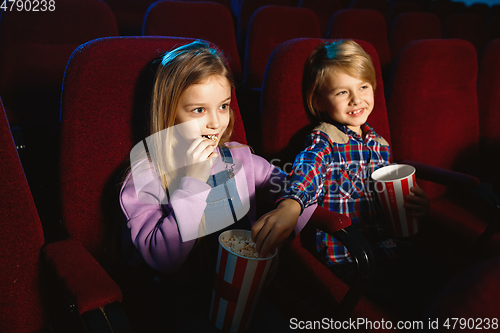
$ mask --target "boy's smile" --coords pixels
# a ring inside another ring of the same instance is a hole
[[[331,119],[339,123],[347,126],[348,128],[361,135],[361,131],[360,126],[366,122],[374,106],[374,94],[372,86],[367,82],[358,79],[348,75],[342,71],[334,69],[329,72],[325,79],[324,83],[315,96],[315,100],[316,108],[322,112],[326,112]]]

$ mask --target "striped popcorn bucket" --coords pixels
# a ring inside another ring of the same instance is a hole
[[[391,223],[395,237],[407,237],[415,234],[418,230],[418,224],[417,219],[407,216],[404,204],[404,197],[411,193],[409,189],[415,185],[415,167],[403,164],[396,164],[383,167],[373,172],[372,177],[378,197],[382,205],[385,217]]]
[[[232,236],[241,237],[244,239],[251,239],[251,232],[246,230],[229,230],[219,234],[219,247],[209,317],[213,325],[225,332],[243,332],[248,329],[252,318],[262,289],[273,259],[276,254],[268,258],[248,258],[238,254],[231,252],[221,244],[222,237],[232,238]]]

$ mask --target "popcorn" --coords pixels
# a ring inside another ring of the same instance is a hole
[[[249,258],[259,258],[259,254],[256,250],[256,243],[251,239],[245,239],[242,237],[237,237],[233,236],[230,238],[222,236],[221,241],[222,245],[229,251],[242,256]],[[268,255],[269,258],[272,255]]]
[[[215,142],[219,141],[218,140],[218,137],[215,135],[202,135],[202,136],[211,140]]]

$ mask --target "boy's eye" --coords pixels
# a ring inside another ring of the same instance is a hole
[[[336,94],[338,95],[342,95],[347,93],[347,91],[341,91]]]

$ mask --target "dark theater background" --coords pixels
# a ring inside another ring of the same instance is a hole
[[[441,331],[499,330],[500,305],[500,1],[392,0],[186,0],[166,1],[133,0],[0,0],[0,332],[178,332],[160,311],[166,292],[155,278],[145,284],[144,271],[129,265],[122,257],[118,240],[123,219],[118,196],[131,149],[145,138],[146,114],[154,74],[151,70],[152,61],[168,50],[202,38],[222,51],[235,78],[231,104],[235,117],[233,140],[249,145],[255,152],[288,172],[311,126],[302,97],[302,77],[306,58],[322,40],[356,39],[374,61],[377,77],[374,109],[369,122],[391,145],[393,162],[415,166],[418,185],[428,193],[431,207],[412,241],[431,255],[453,275],[427,304],[421,320],[397,328],[398,316],[362,293],[376,262],[364,241],[351,232],[349,217],[318,208],[299,236],[287,240],[279,252],[279,266],[260,294],[255,321],[262,321],[261,312],[276,311],[283,320],[267,325],[268,331],[251,327],[248,332],[290,332],[290,318],[305,324],[301,328],[327,318],[339,323],[362,318],[376,324],[357,327],[361,331],[439,331],[432,323],[438,323]],[[314,245],[317,228],[335,236],[348,248],[357,266],[357,284],[348,286],[325,266]],[[381,321],[391,322],[391,327],[381,327]],[[151,322],[152,313],[161,324]]]

